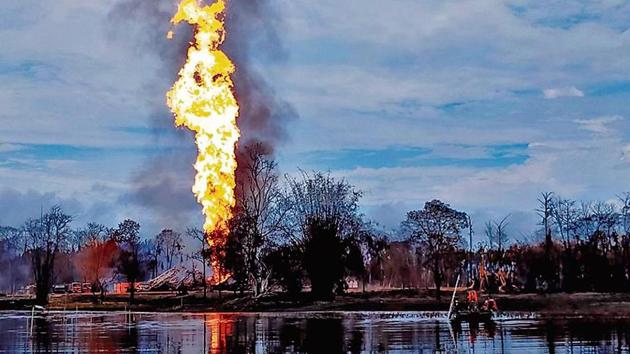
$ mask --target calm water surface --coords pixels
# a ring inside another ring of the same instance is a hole
[[[137,313],[131,318],[124,313],[52,313],[44,318],[37,318],[31,322],[27,312],[0,312],[0,352],[7,353],[34,352],[91,352],[118,353],[141,352],[186,353],[431,353],[439,352],[482,353],[623,353],[629,352],[630,319],[594,320],[590,319],[546,320],[520,316],[503,316],[494,323],[472,327],[466,324],[458,328],[452,328],[445,320],[445,315],[415,312],[377,313],[239,313],[177,314]]]

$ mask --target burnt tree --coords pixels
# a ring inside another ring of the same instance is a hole
[[[240,197],[237,201],[236,213],[230,235],[230,251],[232,263],[236,265],[241,262],[247,277],[247,281],[251,284],[255,297],[267,292],[271,271],[266,259],[272,250],[274,245],[273,239],[281,232],[281,223],[287,210],[282,202],[282,198],[277,171],[277,164],[266,152],[265,148],[260,143],[245,148],[246,162],[241,165],[241,177],[237,186],[237,190]]]
[[[156,260],[162,255],[164,256],[164,262],[161,268],[163,270],[171,269],[177,261],[178,256],[182,262],[183,252],[182,254],[183,244],[183,240],[181,234],[170,229],[164,229],[155,237],[156,249],[158,250]]]
[[[199,250],[193,253],[193,259],[201,261],[203,269],[202,271],[203,281],[203,292],[204,298],[207,298],[207,268],[210,257],[207,247],[207,242],[208,236],[203,230],[196,228],[188,228],[186,234],[189,238],[200,243],[201,246]]]
[[[557,288],[558,278],[558,266],[557,255],[555,251],[552,236],[552,218],[554,211],[554,207],[553,192],[543,192],[538,200],[539,206],[536,210],[537,213],[541,219],[540,224],[543,226],[545,238],[544,245],[545,254],[544,261],[545,262],[543,278],[547,284],[546,288],[552,291]]]

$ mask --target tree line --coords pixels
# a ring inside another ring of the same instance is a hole
[[[185,264],[202,269],[205,280],[210,266],[219,276],[214,279],[228,278],[231,290],[250,293],[255,297],[280,289],[296,299],[307,288],[312,299],[331,299],[337,294],[345,292],[351,279],[364,288],[433,288],[437,297],[445,284],[453,285],[455,277],[460,276],[471,285],[486,291],[630,291],[630,193],[621,194],[616,202],[580,202],[562,198],[552,193],[541,193],[536,211],[540,218],[540,230],[531,235],[512,235],[509,230],[510,214],[484,224],[484,240],[473,245],[473,221],[469,215],[439,200],[427,201],[422,209],[409,211],[397,232],[386,232],[360,213],[361,192],[345,180],[323,172],[301,172],[292,176],[278,174],[276,162],[257,145],[248,149],[244,175],[236,186],[239,197],[228,229],[209,234],[192,226],[182,232],[166,229],[151,237],[141,237],[141,225],[132,219],[124,220],[114,227],[91,223],[77,229],[72,228],[72,218],[57,205],[17,227],[0,227],[1,264],[9,271],[0,280],[0,286],[7,291],[15,291],[18,286],[34,282],[37,303],[45,304],[54,283],[78,281],[89,283],[95,298],[103,299],[107,288],[117,281],[129,282],[130,301],[134,300],[136,283],[156,276],[178,264]],[[205,296],[209,282],[202,281]]]
[[[204,280],[208,267],[218,274],[229,275],[231,288],[241,292],[250,291],[257,297],[273,288],[281,288],[292,294],[300,293],[307,283],[316,298],[331,298],[335,292],[342,292],[345,287],[345,279],[348,275],[359,277],[364,273],[366,254],[382,238],[359,212],[360,193],[346,181],[322,172],[302,172],[297,176],[279,176],[276,161],[269,158],[258,145],[247,150],[250,155],[245,167],[246,175],[237,187],[240,196],[228,229],[209,234],[196,227],[189,227],[183,232],[167,229],[152,237],[141,237],[141,225],[132,219],[124,220],[114,227],[91,223],[77,229],[72,227],[73,218],[59,206],[54,206],[38,217],[29,219],[20,227],[0,227],[0,247],[2,254],[1,262],[16,269],[0,279],[0,287],[13,292],[21,285],[33,283],[37,302],[45,304],[54,284],[78,281],[90,283],[93,294],[103,298],[107,288],[115,282],[126,281],[129,285],[130,301],[134,300],[137,282],[156,277],[160,273],[176,265],[184,263],[202,268]],[[205,295],[208,283],[202,280]]]

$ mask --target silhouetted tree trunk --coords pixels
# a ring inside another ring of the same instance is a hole
[[[29,238],[29,245],[36,287],[36,303],[43,305],[48,304],[48,296],[53,283],[55,272],[54,268],[56,255],[59,252],[70,235],[71,231],[69,226],[72,219],[69,215],[64,214],[59,206],[53,206],[47,213],[42,215],[39,219],[31,219],[26,222],[25,229]]]
[[[553,192],[543,192],[538,200],[539,204],[539,208],[535,209],[541,218],[541,223],[544,227],[545,239],[544,249],[545,251],[545,261],[547,265],[544,269],[544,280],[547,282],[549,291],[554,291],[556,287],[556,274],[558,265],[554,262],[553,247],[552,233],[550,223],[553,211]]]
[[[311,282],[311,293],[315,299],[324,300],[330,300],[335,297],[333,291],[336,285],[342,280],[344,275],[343,252],[343,246],[337,234],[337,228],[335,224],[328,220],[313,220],[309,230],[309,235],[305,245],[304,266]]]
[[[129,303],[133,304],[135,300],[136,283],[142,276],[143,269],[140,257],[139,247],[140,233],[139,235],[140,225],[135,221],[128,219],[118,225],[117,229],[113,230],[112,238],[119,243],[121,250],[118,267],[119,274],[124,275],[129,285],[129,293],[130,291]]]
[[[434,256],[433,265],[432,267],[434,284],[435,284],[436,297],[439,301],[441,297],[441,291],[442,275],[440,269],[440,257],[438,256]]]

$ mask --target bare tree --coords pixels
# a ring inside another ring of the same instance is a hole
[[[617,197],[621,203],[620,214],[621,219],[621,223],[623,227],[623,231],[626,236],[630,236],[630,192],[625,192]]]
[[[147,270],[151,270],[151,277],[154,278],[158,275],[160,256],[162,255],[163,249],[162,244],[158,242],[157,236],[149,239],[148,239],[143,242],[143,246],[146,251],[147,258]]]
[[[511,214],[505,215],[505,217],[498,221],[494,221],[494,224],[496,232],[496,239],[499,252],[504,250],[505,245],[509,242],[509,238],[506,231],[507,227],[509,223],[508,220]]]
[[[538,199],[539,207],[535,210],[541,218],[541,224],[544,228],[545,240],[545,244],[549,247],[551,246],[552,242],[551,219],[553,214],[553,192],[543,192]]]
[[[42,215],[39,219],[30,219],[25,222],[25,230],[29,239],[29,250],[31,254],[32,267],[36,284],[36,302],[43,305],[48,303],[48,296],[54,281],[55,273],[54,265],[56,256],[66,245],[71,232],[70,227],[72,217],[64,213],[60,206],[53,206],[47,213]]]
[[[372,282],[372,268],[375,267],[378,271],[377,277],[382,280],[383,270],[383,260],[389,242],[387,234],[378,228],[377,224],[368,221],[360,232],[358,238],[359,238],[357,246],[360,250],[363,263],[363,274],[361,274],[362,287],[364,293],[366,290],[366,286]]]
[[[247,164],[243,166],[244,176],[238,186],[241,196],[237,203],[237,215],[234,221],[238,224],[233,233],[234,240],[240,247],[242,256],[248,279],[256,297],[266,292],[271,274],[271,270],[264,260],[272,249],[274,240],[281,232],[283,219],[288,210],[282,202],[282,195],[278,184],[277,163],[266,154],[262,145],[258,144],[246,148],[247,157]]]
[[[168,269],[172,268],[178,256],[181,260],[183,253],[182,251],[183,247],[183,241],[180,233],[174,231],[170,229],[163,229],[156,237],[156,243],[158,248],[164,256],[165,260],[164,268]]]
[[[71,245],[71,249],[75,251],[80,251],[83,246],[92,244],[96,242],[106,241],[105,240],[112,232],[104,225],[92,222],[89,222],[86,227],[76,230],[72,232],[70,240]]]
[[[206,271],[209,259],[209,253],[206,247],[207,245],[207,234],[203,230],[196,228],[188,228],[186,234],[189,237],[193,240],[199,241],[201,246],[199,251],[192,254],[193,258],[201,261],[203,269],[203,290],[204,298],[208,297],[207,296],[207,276]]]
[[[436,296],[439,300],[441,287],[444,272],[443,268],[442,259],[447,252],[451,252],[461,240],[460,232],[468,226],[468,219],[466,213],[452,209],[449,205],[437,200],[426,202],[423,209],[408,212],[406,220],[402,224],[403,228],[409,232],[410,239],[420,243],[427,257],[428,262],[433,273],[433,277],[436,290]]]
[[[576,207],[576,201],[567,199],[556,198],[552,210],[552,216],[555,224],[564,244],[565,248],[570,248],[570,239],[576,232],[579,213]]]
[[[23,228],[5,227],[0,227],[0,241],[2,245],[2,249],[0,251],[0,259],[5,267],[5,277],[0,277],[4,279],[5,283],[3,284],[12,294],[16,289],[18,280],[24,277],[24,267],[18,262],[22,262],[21,257],[27,250],[28,245],[26,236]]]
[[[541,219],[540,223],[543,227],[545,236],[544,249],[544,262],[542,276],[547,285],[547,289],[554,291],[557,287],[559,280],[559,260],[555,250],[552,238],[552,226],[554,210],[554,197],[552,192],[543,192],[538,199],[539,206],[536,211]]]
[[[590,237],[594,231],[594,218],[592,214],[592,203],[582,201],[579,208],[577,209],[576,232],[577,235],[581,235],[585,237]]]
[[[595,236],[600,244],[600,246],[604,251],[608,251],[614,244],[617,240],[613,238],[614,234],[616,237],[615,231],[619,218],[614,205],[610,203],[600,201],[593,204],[592,207],[592,215],[595,226]]]
[[[511,216],[508,214],[502,219],[498,221],[488,221],[485,223],[485,227],[484,231],[489,243],[488,245],[491,250],[496,246],[498,251],[502,251],[505,246],[509,240],[506,230],[508,223],[508,218]]]
[[[26,252],[28,245],[28,240],[26,237],[24,228],[6,227],[0,227],[0,239],[6,242],[9,251],[14,255],[22,254]]]
[[[466,260],[468,264],[467,271],[467,277],[468,283],[472,283],[473,275],[473,259],[472,261],[473,255],[473,236],[474,232],[472,219],[470,215],[467,215],[468,229],[468,247],[467,258]]]
[[[484,233],[488,241],[488,247],[489,249],[493,249],[494,245],[497,243],[496,238],[496,234],[495,227],[492,221],[490,220],[489,220],[485,222],[484,227]]]

